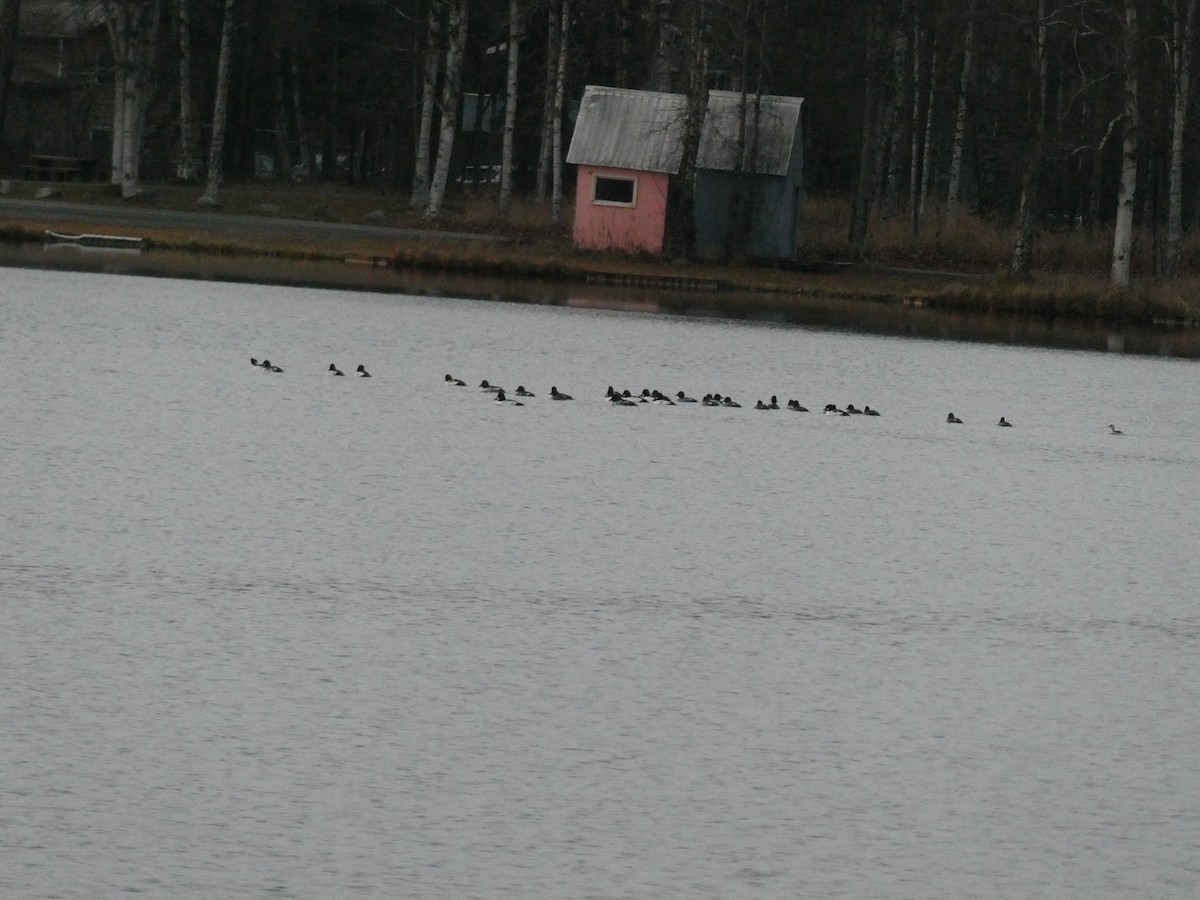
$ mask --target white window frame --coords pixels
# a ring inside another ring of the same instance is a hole
[[[637,206],[638,183],[639,179],[635,176],[617,176],[594,173],[592,177],[592,194],[591,201],[592,205],[610,206],[626,208],[633,208]],[[597,187],[598,183],[601,179],[612,181],[629,182],[632,186],[632,199],[628,202],[596,199]]]

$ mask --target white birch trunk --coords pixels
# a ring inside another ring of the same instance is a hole
[[[501,182],[498,206],[501,215],[507,216],[510,210],[513,187],[513,162],[515,127],[518,96],[519,44],[522,30],[520,0],[509,0],[508,57],[507,63],[505,115],[502,147]]]
[[[559,46],[554,103],[552,140],[553,156],[551,219],[555,223],[561,222],[563,215],[563,170],[562,125],[570,15],[570,0],[561,0],[561,20],[559,32]]]
[[[102,8],[114,56],[116,73],[114,92],[112,183],[120,185],[123,199],[130,199],[139,193],[139,164],[146,110],[150,97],[152,82],[151,72],[156,51],[162,0],[105,0]]]
[[[1184,138],[1190,91],[1192,60],[1192,46],[1197,0],[1188,0],[1182,23],[1177,6],[1173,8],[1172,34],[1173,108],[1168,185],[1167,236],[1164,264],[1165,274],[1169,277],[1177,276],[1182,250],[1183,232],[1182,215]]]
[[[1124,103],[1122,161],[1112,253],[1111,282],[1118,287],[1126,289],[1131,285],[1131,260],[1137,173],[1138,84],[1137,61],[1137,19],[1136,0],[1125,0],[1124,55]]]
[[[235,0],[225,0],[212,124],[212,130],[208,161],[207,181],[204,198],[213,202],[217,201],[223,174],[224,143],[227,120],[228,94],[232,49],[232,41]]]
[[[556,90],[557,66],[554,64],[558,57],[558,47],[560,18],[556,9],[551,9],[549,16],[541,130],[541,135],[535,196],[538,203],[544,203],[549,192],[550,174],[552,159],[552,143],[551,139],[553,112],[553,102]]]
[[[916,205],[914,220],[914,234],[920,235],[925,221],[925,209],[933,178],[932,151],[932,133],[935,110],[937,81],[939,76],[939,48],[935,36],[931,54],[930,79],[927,95],[919,192]]]
[[[415,209],[423,208],[429,201],[430,167],[430,145],[436,96],[436,86],[440,65],[440,57],[442,53],[439,3],[431,3],[427,19],[427,42],[424,57],[421,112],[414,156],[413,183],[409,206]]]
[[[968,98],[972,76],[973,62],[973,49],[976,13],[976,0],[970,0],[967,13],[968,19],[964,36],[963,64],[961,73],[957,115],[955,125],[945,218],[947,230],[952,230],[956,224],[958,216],[961,186],[963,147],[964,149],[968,104]]]
[[[451,6],[448,26],[449,40],[446,55],[446,67],[442,94],[440,131],[437,157],[434,167],[425,213],[426,217],[435,217],[439,214],[445,193],[458,123],[458,111],[461,105],[461,76],[468,26],[469,0],[455,0]]]
[[[196,178],[199,165],[198,135],[192,106],[191,83],[191,37],[190,0],[178,0],[179,52],[180,154],[176,169],[176,178],[185,181],[191,181]]]

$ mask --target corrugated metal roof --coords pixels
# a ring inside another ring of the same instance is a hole
[[[681,143],[686,100],[685,95],[593,86],[586,87],[567,158],[567,163],[670,173],[678,172],[682,154]],[[760,100],[757,157],[753,170],[761,174],[784,175],[788,172],[802,103],[801,98],[765,95]],[[701,139],[698,167],[729,171],[737,169],[737,137],[741,115],[741,95],[737,92],[711,91]],[[747,96],[746,119],[754,121],[753,95]]]
[[[753,165],[747,167],[758,174],[786,175],[793,152],[802,103],[802,98],[762,95],[755,109],[755,96],[750,94],[745,97],[743,114],[743,98],[739,92],[710,91],[708,109],[703,128],[697,164],[699,168],[726,171],[738,170],[738,136],[744,121],[746,136],[744,154],[754,153]],[[757,142],[750,140],[756,118],[758,123]]]
[[[567,163],[669,173],[677,173],[681,160],[681,140],[686,99],[684,95],[604,87],[586,86],[567,157]]]

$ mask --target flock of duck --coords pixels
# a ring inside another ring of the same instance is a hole
[[[644,389],[638,394],[627,389],[619,391],[610,385],[605,392],[605,401],[614,406],[634,407],[643,404],[667,405],[694,404],[709,407],[742,408],[742,405],[729,396],[718,393],[706,394],[698,400],[679,390],[672,398],[658,390]],[[492,395],[494,402],[524,407],[523,398],[535,398],[536,394],[519,384],[510,398],[505,389],[484,379],[478,386],[482,392]],[[880,412],[867,405],[860,409],[851,403],[842,408],[830,402],[821,411],[827,415],[851,416],[855,415],[880,416]],[[758,399],[753,410],[774,410],[785,409],[797,412],[810,412],[797,400],[790,398],[782,408],[779,404],[777,395],[772,395],[768,403]],[[249,360],[255,366],[269,372],[280,373],[285,371],[264,358],[261,362],[253,357]],[[552,386],[548,397],[555,401],[567,401],[575,399]],[[467,387],[466,382],[447,373],[444,378],[446,386]],[[345,376],[335,363],[330,363],[327,372],[333,376]],[[964,424],[952,411],[946,418],[946,424]],[[354,373],[359,377],[372,377],[361,363]],[[1001,427],[1014,426],[1002,415],[996,424]],[[1123,435],[1122,431],[1111,424],[1107,427],[1112,435]]]

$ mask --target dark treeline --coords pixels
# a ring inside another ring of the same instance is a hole
[[[414,206],[436,216],[446,190],[502,175],[501,203],[522,192],[556,203],[564,190],[562,172],[573,108],[587,83],[680,92],[691,96],[708,88],[805,97],[805,187],[810,196],[842,196],[852,207],[848,246],[861,256],[871,222],[898,219],[914,232],[951,228],[968,213],[1014,229],[1013,274],[1029,274],[1036,232],[1047,227],[1113,230],[1113,281],[1127,285],[1131,231],[1153,229],[1156,271],[1171,275],[1179,264],[1183,232],[1200,223],[1200,142],[1189,114],[1196,0],[103,0],[112,28],[117,70],[151,67],[125,91],[145,112],[125,119],[135,145],[133,180],[182,174],[199,178],[212,166],[210,142],[224,97],[226,123],[216,157],[225,176],[338,180],[411,195]],[[223,45],[227,54],[227,84],[218,77]],[[181,29],[191,41],[180,66]],[[199,170],[179,165],[190,154],[200,161]],[[232,16],[230,39],[221,42],[226,16]]]

